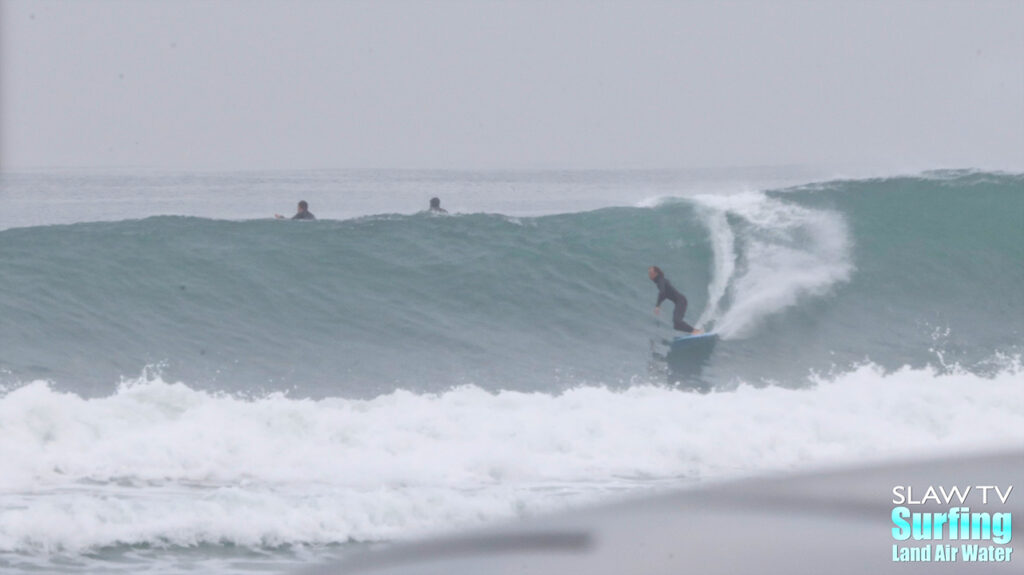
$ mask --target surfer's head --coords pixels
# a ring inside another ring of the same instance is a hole
[[[650,266],[648,272],[649,278],[653,281],[658,280],[656,279],[664,275],[662,270],[657,266]]]
[[[437,197],[432,197],[429,202],[430,208],[435,209],[440,208],[440,199]]]
[[[308,204],[307,202],[303,200],[298,203],[298,209],[301,211],[307,211],[308,209]]]

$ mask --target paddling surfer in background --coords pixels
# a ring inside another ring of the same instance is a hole
[[[307,202],[303,200],[298,203],[297,212],[291,219],[296,220],[316,220],[316,217],[309,211]],[[275,214],[275,219],[285,219],[285,216],[279,214]]]

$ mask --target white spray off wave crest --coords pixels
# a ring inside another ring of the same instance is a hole
[[[725,339],[741,338],[750,335],[765,318],[796,304],[801,297],[823,295],[837,284],[848,280],[854,268],[851,259],[851,241],[846,221],[836,212],[806,208],[757,192],[725,196],[700,196],[696,198],[711,234],[715,263],[707,308],[699,323],[713,322],[718,333]]]
[[[735,271],[736,262],[735,247],[735,237],[729,225],[727,217],[724,211],[703,207],[702,214],[711,233],[714,267],[711,283],[709,287],[708,304],[696,325],[701,326],[718,316],[719,307],[726,292],[729,282]]]

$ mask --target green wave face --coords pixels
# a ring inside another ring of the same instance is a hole
[[[1013,175],[958,173],[922,177],[842,182],[771,192],[672,200],[650,208],[610,208],[590,212],[518,219],[496,215],[390,216],[309,223],[262,221],[231,222],[179,217],[0,230],[0,319],[0,376],[7,385],[45,379],[91,394],[108,393],[121,377],[136,377],[145,366],[160,366],[166,378],[224,391],[284,391],[313,396],[372,396],[399,388],[433,392],[469,382],[490,389],[559,390],[582,384],[616,386],[665,378],[671,303],[654,319],[655,288],[645,275],[648,265],[659,265],[689,301],[688,317],[722,336],[700,368],[700,379],[722,388],[739,379],[803,385],[809,373],[869,360],[887,368],[933,364],[983,371],[996,356],[1019,354],[1024,312],[1024,178]]]

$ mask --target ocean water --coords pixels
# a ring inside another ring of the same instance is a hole
[[[15,572],[275,573],[372,545],[700,482],[897,457],[989,449],[1024,442],[1024,175],[960,171],[855,179],[750,170],[690,172],[328,172],[193,174],[68,172],[4,174],[0,186],[0,570]],[[719,334],[710,346],[673,346],[670,302],[654,317],[655,290],[645,272],[658,264],[689,301],[687,319]],[[308,199],[317,222],[275,221],[273,212],[290,214],[297,199]],[[432,195],[441,197],[448,217],[418,212]]]

